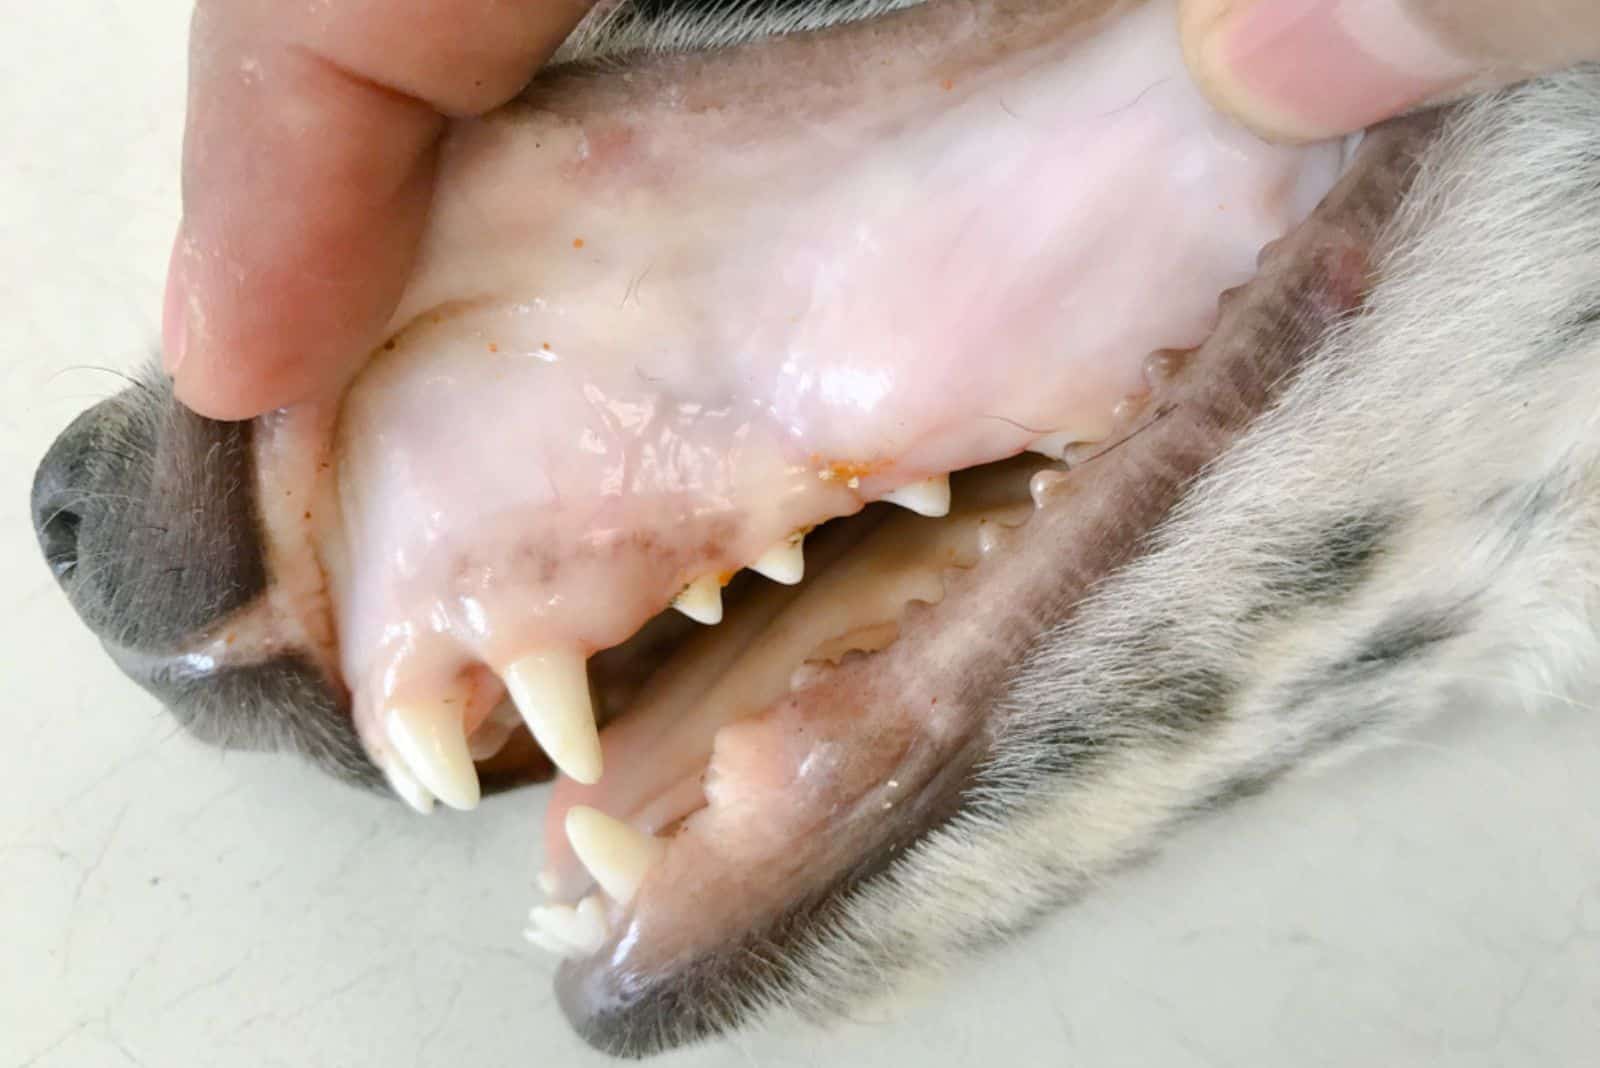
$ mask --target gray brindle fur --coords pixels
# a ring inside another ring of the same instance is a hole
[[[1182,491],[1139,555],[1102,581],[1029,655],[996,708],[997,736],[960,810],[786,941],[767,943],[761,968],[696,977],[603,1041],[618,1052],[640,1053],[731,1026],[778,1007],[822,1017],[847,1008],[899,976],[951,963],[1071,900],[1107,872],[1147,853],[1191,817],[1267,787],[1284,772],[1445,707],[1465,689],[1513,702],[1566,693],[1594,678],[1596,569],[1600,554],[1600,68],[1571,72],[1457,107],[1423,159],[1403,208],[1375,242],[1373,287],[1356,313],[1320,335],[1271,405]],[[84,617],[116,649],[148,647],[150,627],[180,633],[256,596],[263,576],[206,549],[244,536],[252,521],[237,461],[250,428],[220,428],[184,414],[154,379],[103,407],[70,483],[115,513],[118,543],[82,544],[62,577]],[[290,654],[181,705],[191,730],[218,744],[298,750],[348,780],[379,782],[349,728],[294,676],[307,668]],[[878,0],[653,2],[607,8],[569,45],[564,58],[610,57],[638,49],[685,50],[866,16],[899,4]],[[60,488],[43,476],[34,500],[47,556],[63,537],[50,523]],[[103,577],[135,554],[175,561],[111,584]],[[188,683],[167,667],[144,683],[169,699]],[[177,500],[188,510],[181,529],[161,521]]]

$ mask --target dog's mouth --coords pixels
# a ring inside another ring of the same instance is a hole
[[[738,973],[757,981],[720,988],[772,992],[785,940],[822,938],[829,909],[971,799],[975,774],[1004,732],[1008,681],[1105,577],[1133,559],[1194,476],[1268,403],[1307,345],[1360,299],[1373,229],[1398,195],[1349,174],[1348,145],[1271,148],[1214,114],[1186,78],[1170,4],[944,2],[867,23],[706,56],[635,61],[621,74],[557,73],[501,115],[459,127],[447,144],[421,265],[384,346],[335,409],[300,408],[258,421],[252,444],[276,636],[285,628],[346,686],[360,739],[398,794],[416,809],[474,808],[485,785],[556,775],[528,939],[569,959],[561,988],[571,1016],[592,1036],[626,1012],[666,1019],[695,1000],[694,975]],[[1391,174],[1395,151],[1371,137],[1366,170]]]
[[[357,727],[373,759],[412,806],[474,807],[486,772],[547,757],[561,773],[550,808],[544,904],[530,916],[530,939],[619,975],[673,971],[882,864],[951,809],[996,726],[989,714],[1028,648],[1150,525],[1115,484],[1088,495],[1070,470],[1164,417],[1163,383],[1216,326],[1219,294],[1253,276],[1260,251],[1306,217],[1345,165],[1343,145],[1272,148],[1213,114],[1184,74],[1170,5],[950,5],[714,56],[643,63],[601,85],[580,74],[543,81],[518,108],[460,129],[446,147],[424,256],[386,344],[333,413],[292,412],[257,435],[263,506],[279,585],[325,599]],[[327,581],[293,577],[314,556]]]

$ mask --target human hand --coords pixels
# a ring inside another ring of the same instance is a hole
[[[1419,106],[1506,84],[1600,56],[1600,4],[1594,0],[1183,0],[1181,15],[1185,50],[1191,69],[1216,104],[1272,140],[1298,141],[1341,135]]]
[[[318,0],[290,5],[276,0],[198,0],[191,28],[188,110],[183,167],[184,216],[171,261],[163,327],[165,360],[179,400],[214,418],[237,419],[337,389],[363,362],[396,306],[412,264],[431,195],[437,143],[448,117],[480,114],[514,97],[584,15],[592,0]]]

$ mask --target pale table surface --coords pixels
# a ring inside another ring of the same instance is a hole
[[[0,747],[0,1066],[569,1065],[602,1063],[567,1031],[550,997],[550,963],[517,937],[538,844],[537,792],[493,800],[472,817],[415,818],[397,806],[356,795],[281,758],[220,756],[180,736],[158,707],[117,674],[55,590],[27,526],[26,489],[50,437],[82,408],[117,387],[115,375],[154,351],[167,246],[174,226],[186,5],[175,0],[8,0],[0,92],[0,363],[0,566],[10,742]],[[1289,783],[1187,832],[1154,863],[1115,880],[1028,940],[897,1006],[825,1033],[786,1028],[667,1058],[675,1065],[1320,1065],[1576,1065],[1600,1058],[1600,732],[1590,708],[1564,705],[1534,713],[1463,709],[1390,747]]]

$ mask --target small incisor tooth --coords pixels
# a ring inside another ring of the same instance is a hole
[[[715,575],[705,575],[691,583],[673,600],[673,607],[694,621],[707,625],[714,625],[722,622],[723,612],[720,583]]]
[[[581,784],[595,784],[602,774],[602,754],[592,708],[585,661],[576,651],[550,651],[528,655],[514,662],[500,673],[508,692],[532,735],[559,770]]]
[[[902,486],[884,495],[883,500],[927,517],[942,517],[948,514],[951,501],[951,494],[948,476],[940,475],[923,481]]]
[[[756,572],[773,581],[786,585],[793,585],[800,582],[804,574],[803,534],[795,534],[782,540],[762,554],[750,567]]]
[[[406,702],[390,706],[385,716],[386,733],[391,747],[421,786],[452,808],[467,810],[475,808],[480,799],[480,784],[468,747],[460,705],[439,702]]]
[[[566,956],[584,956],[594,953],[603,945],[608,934],[608,926],[603,906],[597,895],[587,895],[576,907],[561,905],[534,907],[529,914],[529,927],[524,933],[528,941]]]
[[[604,891],[620,904],[626,905],[631,901],[648,870],[665,850],[663,842],[593,808],[579,805],[569,809],[565,819],[565,828],[570,845],[580,861]]]
[[[416,779],[397,755],[391,755],[382,761],[383,770],[390,787],[407,805],[420,814],[431,814],[435,804],[435,796]]]
[[[520,715],[510,703],[506,702],[503,711],[499,707],[477,727],[469,737],[469,751],[475,761],[488,760],[499,754],[522,721]]]
[[[523,931],[523,936],[528,942],[553,954],[564,958],[569,956],[576,955],[571,948],[542,929],[536,926],[530,926]]]

